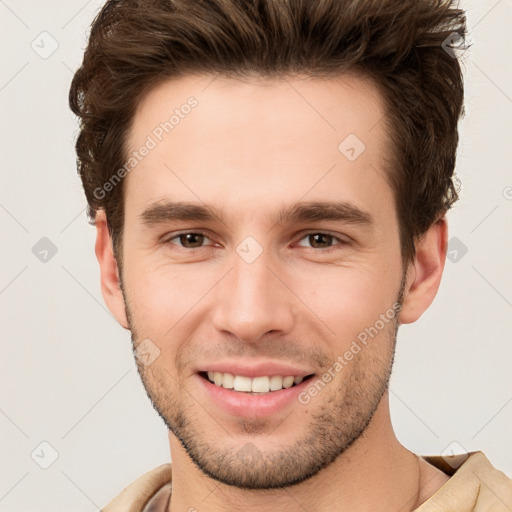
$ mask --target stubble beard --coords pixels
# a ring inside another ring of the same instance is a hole
[[[179,441],[194,464],[206,475],[224,484],[244,489],[267,490],[293,486],[313,477],[343,454],[367,429],[388,387],[393,364],[398,328],[398,318],[393,318],[381,333],[358,353],[341,374],[348,373],[348,377],[331,381],[311,402],[307,423],[299,427],[304,433],[289,446],[269,450],[262,447],[261,439],[268,441],[269,430],[264,419],[246,419],[238,418],[235,435],[222,432],[212,437],[212,431],[221,428],[179,384],[179,380],[166,369],[154,364],[149,368],[136,359],[138,371],[151,403],[168,428]],[[125,296],[126,312],[130,323],[134,350],[143,338],[136,333],[135,324]],[[251,441],[237,441],[236,433],[242,433],[244,438],[252,433]],[[405,276],[401,285],[397,303],[402,304]],[[290,438],[296,430],[297,424],[289,421]],[[373,350],[371,344],[385,345],[385,350]],[[203,421],[196,420],[200,416],[212,422],[211,428]],[[280,429],[286,428],[286,419]],[[296,407],[303,407],[298,401]]]

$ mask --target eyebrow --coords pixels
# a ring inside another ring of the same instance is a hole
[[[367,212],[348,202],[320,201],[312,201],[310,202],[300,202],[285,206],[279,210],[277,217],[277,224],[289,224],[325,221],[341,221],[351,224],[364,225],[371,227],[374,223],[373,217]],[[222,213],[212,206],[193,202],[175,201],[166,201],[152,204],[140,214],[140,219],[144,225],[148,226],[176,221],[197,221],[225,223]]]
[[[343,221],[350,224],[355,224],[371,226],[374,224],[373,218],[368,212],[364,211],[352,204],[347,202],[316,201],[312,202],[295,203],[290,206],[282,208],[278,216],[278,221],[280,224],[289,223],[313,222],[322,221]]]

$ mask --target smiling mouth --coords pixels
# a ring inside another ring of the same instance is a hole
[[[233,391],[247,394],[260,395],[274,392],[294,387],[311,378],[314,374],[304,376],[296,376],[290,375],[282,376],[278,375],[266,376],[250,377],[228,373],[207,371],[199,372],[200,376],[216,386]]]

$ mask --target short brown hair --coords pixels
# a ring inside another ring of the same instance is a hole
[[[330,76],[355,71],[372,80],[382,93],[387,109],[385,122],[390,134],[393,164],[388,177],[394,193],[399,223],[402,259],[405,264],[415,256],[415,241],[459,199],[452,180],[458,141],[457,123],[463,109],[463,80],[459,62],[445,45],[454,33],[463,40],[466,32],[465,13],[447,0],[109,0],[94,20],[82,64],[74,76],[69,93],[70,107],[80,119],[80,129],[76,144],[78,169],[88,202],[88,215],[93,223],[98,209],[104,209],[119,264],[124,216],[123,181],[107,193],[97,194],[126,161],[126,139],[139,102],[154,87],[164,80],[196,72],[244,76],[252,75],[273,76],[298,74],[314,77]]]

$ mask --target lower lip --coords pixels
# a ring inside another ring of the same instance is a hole
[[[259,395],[255,395],[242,392],[238,392],[215,385],[208,380],[198,375],[196,376],[213,402],[232,415],[250,417],[258,417],[269,416],[276,413],[295,402],[299,403],[298,396],[302,390],[306,388],[309,384],[309,379],[289,388],[284,388],[278,391],[274,391]]]

